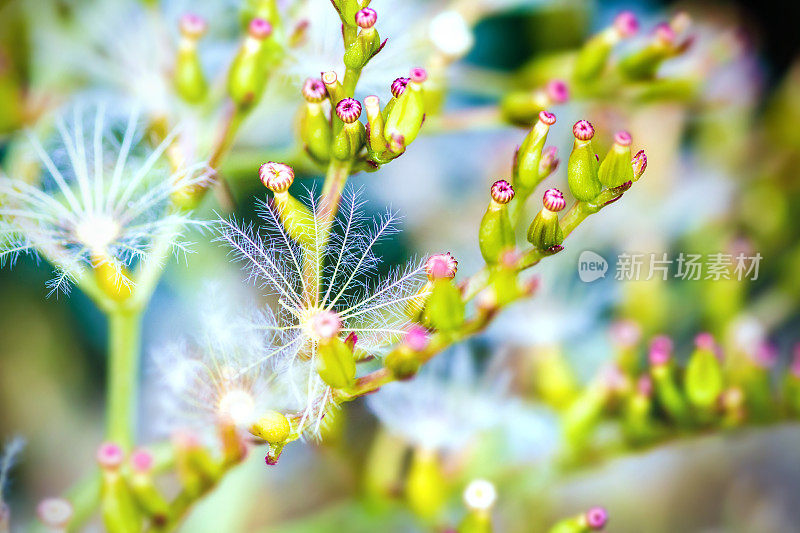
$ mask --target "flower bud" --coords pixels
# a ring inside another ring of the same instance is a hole
[[[294,172],[292,168],[284,164],[273,162],[268,162],[261,165],[259,169],[259,178],[263,185],[269,189],[274,193],[283,193],[287,191],[294,181]]]
[[[539,250],[544,251],[548,251],[560,246],[564,239],[563,232],[560,226],[557,213],[562,210],[566,205],[563,195],[558,189],[553,188],[546,191],[543,198],[543,208],[536,216],[528,229],[527,238],[532,245]]]
[[[96,455],[96,459],[99,465],[104,469],[117,469],[122,463],[124,461],[125,455],[121,447],[115,443],[108,442],[102,444],[98,449]]]
[[[285,442],[291,431],[291,425],[287,418],[282,413],[275,411],[268,411],[258,419],[250,428],[250,432],[270,444],[279,444]]]
[[[169,504],[153,483],[152,469],[153,465],[153,457],[151,453],[145,450],[138,450],[131,454],[130,460],[131,474],[129,482],[132,493],[137,504],[151,517],[154,522],[161,522],[166,520],[169,510]]]
[[[675,370],[671,360],[671,346],[667,346],[664,342],[660,341],[651,345],[649,357],[651,364],[650,374],[653,380],[654,387],[659,403],[670,417],[680,425],[685,426],[690,422],[690,415],[687,403],[675,380]]]
[[[637,181],[642,176],[646,169],[647,165],[647,158],[644,150],[639,150],[632,159],[631,163],[633,171],[633,182]]]
[[[447,494],[447,485],[438,458],[434,452],[421,449],[415,449],[411,461],[405,487],[405,495],[412,512],[425,521],[432,522],[438,517],[446,502]]]
[[[589,39],[579,52],[576,60],[574,74],[576,80],[583,82],[590,82],[601,75],[607,64],[612,48],[623,38],[629,37],[638,31],[638,21],[633,13],[627,11],[619,14],[615,20],[613,25]]]
[[[514,196],[514,189],[506,180],[499,180],[491,186],[491,198],[488,208],[481,221],[479,229],[479,244],[482,255],[487,264],[494,264],[498,262],[502,254],[515,246],[515,238],[508,212],[507,205]]]
[[[399,380],[404,380],[413,377],[419,370],[421,363],[416,353],[407,346],[401,345],[390,352],[386,357],[384,361],[385,367],[390,370],[395,378]]]
[[[338,79],[337,74],[333,71],[328,71],[323,73],[321,79],[325,86],[332,105],[336,106],[340,101],[346,97],[342,85]]]
[[[550,128],[556,121],[555,115],[546,111],[541,111],[537,122],[525,138],[518,151],[515,159],[514,174],[514,189],[523,198],[527,197],[546,175],[541,174],[540,164],[542,157],[542,151]]]
[[[394,98],[399,98],[402,93],[404,92],[409,81],[409,78],[405,77],[400,77],[395,79],[392,83],[390,87],[390,91]]]
[[[402,145],[407,146],[411,144],[419,132],[424,120],[423,82],[427,79],[427,72],[421,68],[416,68],[411,71],[405,90],[395,100],[387,114],[385,136],[388,143],[396,139],[401,139]]]
[[[458,261],[452,256],[450,252],[433,255],[428,258],[425,265],[425,270],[428,277],[429,281],[434,281],[437,279],[453,279],[457,273]]]
[[[248,109],[257,103],[260,98],[266,83],[269,66],[265,60],[266,42],[272,33],[272,25],[264,19],[254,18],[248,26],[248,34],[230,68],[228,83],[228,91],[235,104],[241,109]]]
[[[330,154],[332,133],[331,125],[322,103],[327,97],[327,89],[321,80],[309,77],[304,84],[302,92],[307,104],[301,109],[300,126],[300,136],[307,152],[315,161],[321,164],[327,163],[330,159]]]
[[[585,517],[585,521],[590,530],[597,531],[604,529],[608,521],[608,512],[602,507],[593,507],[586,512],[584,516]]]
[[[579,201],[590,202],[600,194],[602,186],[598,178],[599,163],[591,143],[594,132],[593,126],[587,120],[580,120],[573,126],[573,133],[575,137],[573,148],[568,161],[568,184],[571,192]]]
[[[142,518],[139,508],[135,503],[131,492],[120,471],[120,467],[124,459],[124,453],[121,447],[114,443],[104,443],[98,449],[96,456],[98,462],[102,470],[101,503],[104,524],[107,531],[137,531],[141,529]]]
[[[198,103],[204,99],[208,91],[208,87],[198,53],[197,46],[199,40],[207,30],[207,23],[202,17],[192,14],[184,14],[180,20],[180,30],[181,36],[178,47],[178,52],[175,66],[174,81],[177,93],[186,101],[190,103]]]
[[[372,28],[375,24],[377,20],[377,13],[373,8],[365,7],[356,13],[355,17],[355,22],[359,27],[363,29],[367,29]]]
[[[443,277],[435,280],[429,297],[426,303],[424,315],[425,323],[438,330],[445,331],[452,331],[458,329],[463,324],[465,316],[465,306],[459,289],[453,284],[451,279]]]
[[[709,334],[697,336],[696,347],[688,361],[684,378],[687,397],[690,403],[702,413],[708,413],[718,401],[719,396],[724,388],[724,379],[722,367],[715,351],[713,340]]]
[[[287,192],[294,179],[294,170],[287,165],[275,162],[269,162],[261,165],[259,169],[259,178],[263,185],[274,193],[273,199],[277,209],[277,213],[284,227],[292,238],[301,242],[308,242],[313,234],[313,216],[307,207]]]
[[[352,98],[345,98],[336,105],[335,111],[338,118],[346,124],[351,124],[360,118],[362,108],[360,102]]]
[[[384,138],[384,118],[380,108],[380,102],[377,96],[371,95],[364,98],[364,106],[367,118],[367,143],[369,151],[377,158],[380,158],[387,148],[386,142]]]
[[[339,131],[335,134],[332,147],[332,153],[335,158],[342,160],[349,160],[356,156],[364,145],[366,138],[365,126],[358,120],[361,114],[362,106],[358,101],[352,98],[344,98],[336,105],[335,112],[337,117],[341,120],[343,124]]]
[[[615,136],[613,145],[609,152],[600,165],[598,173],[598,178],[603,185],[609,188],[613,188],[618,187],[629,181],[632,182],[635,176],[631,162],[631,137],[629,133],[624,131],[619,131]]]
[[[654,78],[662,63],[667,59],[681,52],[682,48],[676,42],[676,31],[668,24],[660,24],[656,29],[650,42],[642,48],[621,59],[619,66],[621,72],[631,80],[644,80]]]
[[[362,29],[346,50],[343,58],[346,68],[358,71],[364,67],[374,55],[378,53],[382,47],[379,35],[374,26],[377,19],[377,14],[375,10],[369,7],[365,7],[357,12],[354,17],[355,24]]]
[[[563,520],[559,522],[549,530],[549,533],[588,533],[592,531],[602,531],[605,527],[608,521],[608,515],[606,510],[601,507],[595,507],[580,515]]]

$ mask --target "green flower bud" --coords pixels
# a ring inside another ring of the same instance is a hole
[[[713,339],[709,334],[700,334],[695,341],[696,347],[688,361],[684,378],[686,393],[690,403],[702,413],[708,413],[715,406],[724,387],[724,379],[721,364],[715,352],[716,348]]]
[[[327,163],[330,159],[332,131],[330,121],[322,104],[327,97],[327,91],[322,81],[310,77],[304,84],[303,93],[306,103],[301,112],[300,123],[300,136],[308,154],[318,163]]]
[[[328,71],[322,74],[322,80],[325,85],[328,94],[332,105],[334,107],[342,100],[346,97],[343,86],[338,79],[337,74],[333,71]]]
[[[181,36],[178,47],[178,54],[175,69],[174,80],[177,93],[186,101],[190,103],[198,103],[204,99],[208,91],[208,87],[202,67],[197,49],[198,42],[207,29],[207,23],[200,17],[193,14],[185,14],[180,21]]]
[[[405,495],[411,510],[419,517],[426,521],[433,521],[438,517],[444,506],[447,496],[447,490],[446,481],[439,465],[439,459],[434,452],[422,449],[416,449],[413,454],[406,482]]]
[[[346,50],[343,58],[345,66],[351,69],[358,70],[362,69],[376,53],[380,50],[382,46],[378,32],[374,27],[377,17],[377,13],[373,9],[366,7],[356,13],[355,18],[356,23],[361,29],[356,38]]]
[[[388,143],[401,138],[402,145],[407,146],[411,144],[421,129],[424,119],[423,83],[426,79],[427,75],[423,68],[416,68],[411,71],[409,81],[402,93],[395,100],[386,117],[385,138]]]
[[[545,87],[530,91],[520,91],[507,93],[500,102],[500,110],[504,119],[516,125],[527,127],[537,119],[538,114],[554,105],[566,102],[569,98],[569,88],[563,80],[551,80]]]
[[[156,522],[165,520],[169,513],[169,504],[154,483],[152,470],[153,458],[152,454],[144,450],[139,450],[131,454],[130,461],[131,474],[130,479],[130,487],[137,504]]]
[[[574,125],[573,130],[575,141],[568,162],[568,183],[570,190],[574,197],[581,201],[590,202],[600,194],[602,186],[597,176],[599,168],[599,164],[591,142],[594,132],[593,126],[587,120],[580,120]]]
[[[691,419],[687,402],[676,381],[674,364],[672,360],[671,349],[671,341],[665,337],[659,337],[652,342],[649,357],[651,367],[650,372],[659,403],[670,417],[682,426],[688,425]]]
[[[103,443],[97,451],[97,460],[102,470],[102,481],[100,494],[103,522],[107,531],[118,532],[133,532],[141,530],[143,518],[130,490],[120,470],[124,457],[124,453],[118,445],[113,443]]]
[[[404,346],[400,346],[388,354],[384,361],[385,367],[389,369],[398,380],[403,380],[413,377],[418,371],[421,365],[420,361],[413,351]]]
[[[646,375],[641,377],[638,381],[635,392],[628,397],[624,407],[623,418],[623,429],[628,439],[636,443],[641,443],[645,442],[654,436],[655,430],[651,419],[652,411],[652,391],[653,387],[651,378]]]
[[[661,24],[656,29],[655,35],[652,41],[641,49],[623,58],[619,64],[620,71],[627,77],[634,80],[644,80],[654,78],[662,63],[679,52],[679,48],[676,44],[676,32],[667,24]]]
[[[619,14],[615,20],[614,25],[599,33],[588,40],[578,54],[575,65],[575,79],[584,83],[593,81],[601,74],[605,67],[612,49],[621,39],[633,35],[638,31],[639,23],[634,14],[626,11]]]
[[[375,154],[381,154],[388,148],[384,136],[384,118],[381,112],[379,100],[377,96],[367,96],[364,100],[364,105],[366,112],[368,127],[367,135],[368,149]]]
[[[440,278],[433,281],[433,287],[425,307],[424,318],[425,323],[438,330],[445,331],[452,331],[457,329],[463,324],[465,316],[465,306],[459,289],[448,278]]]
[[[537,122],[525,138],[519,149],[515,158],[513,184],[515,192],[520,196],[517,201],[524,200],[538,184],[542,178],[540,170],[540,163],[542,156],[542,151],[550,128],[556,121],[555,115],[546,111],[541,111]]]
[[[249,429],[250,433],[262,439],[270,444],[279,444],[285,442],[289,436],[291,431],[291,425],[288,419],[282,413],[275,411],[268,411],[257,420]]]
[[[552,346],[537,350],[533,358],[533,369],[531,376],[535,394],[547,404],[559,410],[563,409],[569,406],[578,393],[578,382],[571,366],[562,352],[558,347]]]
[[[558,212],[564,209],[566,203],[561,192],[557,189],[553,188],[546,191],[543,198],[543,208],[536,216],[528,229],[527,238],[532,245],[539,250],[544,251],[557,251],[556,248],[561,246],[564,239],[563,233],[559,223]]]
[[[356,100],[352,98],[344,98],[336,105],[335,112],[337,117],[341,120],[343,124],[334,137],[332,148],[332,155],[336,158],[342,160],[348,160],[354,158],[365,144],[366,134],[364,126],[358,119],[361,113],[361,104]]]
[[[488,208],[481,221],[479,229],[479,244],[482,255],[487,264],[496,264],[504,252],[514,248],[515,242],[514,230],[511,224],[506,204],[514,198],[514,189],[506,180],[499,180],[491,186],[491,198]]]
[[[562,418],[562,429],[566,440],[573,452],[578,452],[584,449],[600,421],[607,398],[607,390],[598,384],[592,384],[585,391],[572,402]]]
[[[256,104],[262,95],[266,83],[268,71],[265,59],[266,42],[272,33],[272,26],[267,20],[256,18],[250,22],[247,36],[231,66],[229,74],[228,87],[230,97],[239,108],[248,109]]]
[[[634,181],[634,172],[632,164],[631,147],[630,149],[632,139],[629,133],[622,131],[615,134],[614,143],[609,152],[600,165],[598,173],[598,178],[603,185],[609,188],[613,188],[618,187],[628,182]]]

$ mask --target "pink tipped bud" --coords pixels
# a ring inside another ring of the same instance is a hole
[[[357,12],[355,16],[355,21],[358,26],[365,29],[372,28],[375,24],[377,20],[377,13],[373,8],[365,7]]]
[[[614,21],[614,27],[622,38],[629,37],[637,33],[639,29],[639,22],[635,14],[629,11],[623,11],[617,15]]]
[[[592,139],[594,135],[595,131],[593,125],[589,121],[585,120],[578,120],[573,127],[573,133],[576,139],[583,141],[588,141]]]
[[[645,171],[647,167],[647,158],[644,150],[641,150],[636,153],[632,159],[632,166],[634,173],[634,179],[638,179]]]
[[[543,149],[539,165],[540,175],[547,176],[553,173],[557,168],[560,161],[557,156],[558,152],[556,146],[550,146]]]
[[[407,330],[404,339],[404,343],[412,350],[416,352],[424,350],[429,345],[429,333],[425,328],[417,324],[412,324]]]
[[[602,507],[594,507],[585,512],[586,525],[592,530],[598,531],[604,529],[608,521],[608,512]]]
[[[207,30],[207,23],[205,19],[198,15],[191,13],[187,13],[180,17],[179,26],[180,34],[187,38],[195,40],[201,38]]]
[[[636,346],[639,342],[641,338],[642,332],[639,324],[631,320],[620,320],[612,324],[610,331],[612,341],[617,346],[621,348],[631,348]]]
[[[327,90],[325,84],[320,79],[312,78],[308,78],[304,83],[302,90],[303,96],[307,102],[316,103],[322,102],[327,96]]]
[[[562,80],[551,80],[546,87],[546,93],[551,102],[558,104],[564,103],[568,101],[570,96],[568,84]]]
[[[394,80],[391,85],[390,89],[393,96],[397,98],[404,92],[410,78],[400,77]]]
[[[554,212],[558,212],[564,209],[566,205],[566,202],[561,191],[555,188],[551,188],[546,191],[543,196],[543,206],[548,210]]]
[[[767,342],[763,342],[758,347],[753,355],[754,362],[759,366],[766,369],[774,366],[778,359],[778,350],[776,346]]]
[[[112,469],[119,467],[122,463],[124,459],[124,453],[122,449],[118,444],[112,442],[108,442],[100,445],[96,453],[96,459],[101,468]]]
[[[548,111],[542,110],[539,114],[539,121],[551,127],[556,121],[556,116]]]
[[[420,67],[416,67],[411,69],[409,77],[409,81],[416,83],[422,83],[427,80],[428,75],[425,69]]]
[[[491,196],[494,201],[500,204],[506,204],[512,200],[514,196],[514,189],[508,181],[504,180],[497,180],[492,186],[490,190]]]
[[[37,506],[36,511],[39,520],[46,526],[58,530],[65,529],[73,515],[73,510],[72,506],[67,500],[60,498],[49,498],[41,501]]]
[[[321,339],[330,339],[336,336],[340,332],[342,325],[341,319],[336,312],[326,310],[322,310],[315,313],[311,318],[309,322],[309,326],[314,335]]]
[[[649,355],[649,360],[651,365],[656,366],[667,364],[671,358],[673,346],[671,339],[665,335],[661,335],[656,337],[651,341]]]
[[[431,281],[438,279],[451,279],[455,277],[458,265],[458,261],[452,256],[450,252],[445,252],[447,253],[433,255],[428,258],[425,265],[426,274]]]
[[[353,123],[358,120],[361,114],[362,107],[359,101],[352,98],[344,98],[336,105],[336,115],[344,122],[348,124]]]
[[[153,465],[154,459],[152,454],[146,450],[137,450],[132,453],[130,457],[130,464],[133,471],[139,473],[146,473],[150,471]]]
[[[263,185],[275,193],[283,193],[292,185],[294,178],[294,172],[292,168],[287,165],[275,162],[268,162],[261,165],[259,169],[259,178]]]
[[[248,27],[248,34],[253,38],[259,40],[265,39],[271,35],[273,29],[271,24],[266,20],[262,18],[254,18],[250,23]]]
[[[652,393],[653,389],[652,379],[646,375],[642,375],[637,382],[637,391],[640,395],[649,397]]]
[[[615,134],[614,141],[617,145],[625,147],[630,146],[632,142],[632,138],[630,134],[626,131],[620,131]]]
[[[350,332],[345,339],[345,344],[349,347],[351,351],[355,350],[355,347],[358,341],[358,335],[354,332]]]
[[[716,343],[714,339],[712,334],[707,332],[701,332],[695,336],[694,342],[696,347],[699,349],[714,351],[716,348]]]
[[[656,39],[661,43],[667,45],[673,44],[676,38],[676,34],[673,28],[667,23],[661,23],[656,27],[655,32]]]

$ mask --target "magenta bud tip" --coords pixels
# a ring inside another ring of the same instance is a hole
[[[142,473],[148,472],[152,468],[153,462],[153,456],[148,450],[137,450],[131,454],[130,459],[131,466],[134,471]]]
[[[623,11],[617,15],[614,21],[614,26],[618,33],[623,37],[629,37],[637,33],[639,29],[639,21],[635,14],[630,11]]]
[[[294,178],[294,171],[290,166],[280,163],[270,161],[261,165],[258,172],[259,178],[263,185],[275,193],[281,193],[287,191],[293,182]]]
[[[655,33],[656,39],[661,42],[667,44],[671,44],[676,40],[676,35],[674,29],[667,23],[662,23],[656,26]]]
[[[629,132],[625,131],[620,131],[615,134],[614,141],[617,144],[621,146],[630,146],[632,142],[632,138]]]
[[[637,382],[637,390],[639,394],[649,397],[652,393],[653,388],[652,379],[646,375],[642,375]]]
[[[404,92],[407,85],[410,80],[404,77],[399,77],[394,80],[391,85],[390,89],[393,96],[397,98]]]
[[[427,80],[428,75],[425,69],[420,67],[415,68],[411,69],[409,77],[410,81],[417,83],[422,83]]]
[[[608,521],[608,512],[602,507],[593,507],[587,511],[585,515],[587,526],[593,530],[602,530],[606,525]]]
[[[417,324],[412,324],[406,331],[404,339],[405,344],[412,350],[416,352],[422,351],[428,346],[429,340],[429,333],[425,328]]]
[[[710,350],[712,351],[716,349],[716,344],[712,334],[707,332],[701,332],[695,336],[694,342],[696,347],[700,349]]]
[[[555,188],[546,190],[543,196],[543,206],[548,210],[554,212],[558,212],[564,209],[567,204],[561,191]]]
[[[204,35],[207,29],[207,21],[202,17],[193,13],[187,13],[182,15],[179,21],[179,28],[182,35],[191,39],[198,39]]]
[[[248,27],[248,33],[253,39],[262,40],[270,36],[273,29],[271,23],[262,18],[253,18]]]
[[[551,126],[556,123],[556,116],[552,113],[545,110],[541,110],[539,114],[539,120],[546,125]]]
[[[433,255],[428,258],[425,265],[426,274],[430,280],[441,279],[445,278],[450,279],[454,278],[457,272],[458,262],[449,252]]]
[[[514,189],[508,181],[504,180],[498,180],[491,186],[490,192],[492,199],[499,204],[506,204],[512,200],[514,196]]]
[[[365,7],[357,12],[355,16],[355,21],[358,26],[365,29],[370,28],[374,26],[377,20],[377,13],[373,8]]]
[[[348,124],[353,123],[358,120],[361,114],[362,107],[359,101],[352,98],[344,98],[336,105],[336,115],[344,122]]]
[[[546,87],[546,91],[549,98],[553,103],[558,104],[564,103],[568,101],[570,96],[569,88],[566,82],[562,80],[551,80]]]
[[[323,101],[327,96],[327,90],[325,84],[320,79],[314,78],[307,78],[304,83],[302,90],[302,94],[306,100],[311,103],[318,103]]]
[[[664,335],[661,335],[656,337],[651,341],[649,355],[649,360],[651,365],[656,366],[662,365],[667,363],[670,361],[673,347],[673,344],[670,338]]]
[[[592,139],[595,131],[593,125],[589,121],[585,120],[578,120],[573,127],[573,133],[576,139],[583,141],[588,141]]]
[[[756,350],[754,356],[755,363],[764,368],[771,368],[777,362],[779,353],[777,348],[773,343],[765,342],[759,345]]]
[[[111,442],[107,442],[100,445],[96,454],[96,458],[101,467],[108,468],[116,468],[124,461],[124,453],[122,449],[118,444]]]

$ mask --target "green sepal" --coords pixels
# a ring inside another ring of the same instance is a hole
[[[634,174],[631,162],[632,156],[630,146],[623,146],[615,143],[600,165],[598,172],[598,177],[601,184],[609,188],[614,188],[620,186],[629,181],[634,181]]]
[[[600,33],[590,38],[584,45],[578,53],[575,63],[574,77],[576,81],[585,82],[591,82],[601,74],[607,63],[612,49],[615,42],[613,28]]]
[[[427,521],[434,521],[443,509],[447,496],[447,485],[436,455],[430,451],[416,450],[412,458],[406,481],[405,494],[410,508],[417,516]]]
[[[492,200],[488,208],[481,221],[479,228],[479,244],[481,253],[487,264],[494,264],[498,262],[503,252],[514,248],[515,244],[515,236],[506,205],[497,203]]]
[[[111,470],[103,471],[103,477],[101,491],[101,503],[103,522],[106,531],[110,533],[137,533],[141,531],[143,519],[142,515],[134,500],[131,492],[120,472]]]
[[[332,131],[329,119],[320,103],[308,103],[308,101],[301,111],[300,124],[300,136],[309,155],[318,163],[326,163],[330,160],[331,154],[331,149]]]
[[[541,251],[546,251],[562,244],[564,239],[563,232],[560,225],[557,213],[544,209],[542,209],[536,216],[529,227],[527,234],[527,240],[536,248]]]
[[[399,135],[403,140],[403,145],[408,146],[417,136],[421,128],[424,118],[424,107],[423,88],[421,84],[410,81],[402,94],[387,106],[388,112],[386,120],[384,137],[387,142],[391,142],[393,137]]]
[[[154,484],[150,475],[134,473],[131,478],[130,487],[136,502],[141,509],[149,516],[161,520],[166,519],[169,513],[169,505],[167,501]]]
[[[344,161],[349,160],[354,158],[365,144],[366,134],[364,125],[359,120],[349,124],[343,124],[339,130],[335,135],[332,146],[332,154],[334,158]]]
[[[599,163],[598,162],[591,141],[581,141],[576,139],[568,163],[568,185],[573,196],[578,200],[590,202],[596,198],[600,193],[602,189],[602,185],[598,178]]]
[[[682,426],[687,426],[691,421],[689,410],[685,397],[679,388],[675,380],[674,373],[674,368],[672,364],[656,365],[651,368],[651,375],[653,379],[653,386],[659,403],[670,417]]]
[[[540,163],[542,152],[549,130],[549,126],[541,121],[537,122],[524,139],[517,153],[515,160],[513,183],[514,190],[519,197],[519,201],[528,197],[543,178],[540,171]]]
[[[623,422],[622,426],[627,438],[637,444],[640,444],[649,440],[654,436],[655,430],[651,419],[652,405],[652,400],[649,396],[637,392],[628,397],[623,413]]]
[[[174,81],[177,94],[185,101],[191,103],[198,103],[204,100],[208,92],[208,86],[196,47],[192,45],[179,48],[175,69]]]
[[[306,206],[288,192],[276,193],[274,197],[278,210],[278,215],[280,220],[290,237],[299,242],[314,246],[315,224],[314,216]]]
[[[460,290],[453,284],[451,280],[443,279],[438,279],[433,282],[433,288],[426,304],[424,315],[424,321],[436,329],[444,331],[450,331],[458,329],[463,324],[465,317],[465,305],[462,299]]]
[[[517,278],[517,272],[512,268],[508,268],[501,265],[491,269],[490,279],[490,283],[494,293],[496,305],[501,307],[507,305],[515,300],[519,297],[521,292]]]
[[[690,357],[687,365],[684,379],[686,394],[691,404],[697,408],[707,411],[714,407],[724,387],[724,378],[721,365],[714,351],[704,348],[697,348]]]
[[[361,31],[353,42],[344,53],[343,59],[345,66],[351,69],[358,70],[362,69],[369,61],[381,48],[380,36],[375,28],[368,28]]]
[[[385,366],[389,369],[396,378],[401,380],[410,378],[416,374],[421,365],[416,353],[404,346],[400,346],[388,354],[384,361]]]
[[[353,385],[356,373],[356,366],[352,350],[349,347],[345,342],[337,337],[320,342],[318,346],[318,353],[316,359],[316,368],[319,375],[322,380],[331,387],[340,389],[347,388]]]

